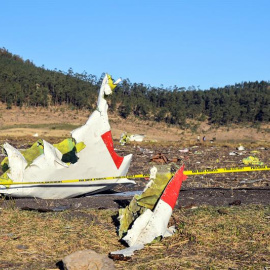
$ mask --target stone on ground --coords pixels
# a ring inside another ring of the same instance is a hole
[[[82,251],[77,251],[67,256],[62,260],[63,264],[65,270],[111,270],[115,269],[114,264],[112,260],[108,258],[108,256],[104,254],[99,254],[92,250],[84,250]]]

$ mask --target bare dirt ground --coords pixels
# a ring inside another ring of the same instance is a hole
[[[120,155],[133,154],[133,160],[128,174],[148,173],[151,166],[150,160],[155,154],[162,153],[170,159],[177,158],[179,162],[184,164],[187,170],[244,166],[242,160],[250,155],[258,157],[265,165],[269,165],[269,148],[270,144],[269,125],[265,125],[258,128],[230,127],[215,129],[205,123],[199,125],[195,133],[188,130],[183,130],[163,124],[140,120],[133,118],[124,120],[111,113],[109,117],[116,150]],[[39,138],[43,138],[52,143],[56,143],[69,136],[72,129],[85,123],[91,112],[84,110],[79,111],[71,110],[64,106],[60,107],[40,108],[21,108],[15,107],[11,110],[6,110],[5,105],[0,103],[0,142],[3,143],[7,141],[17,148],[26,148]],[[232,173],[212,175],[191,176],[183,185],[179,205],[183,206],[203,204],[225,205],[239,199],[244,203],[269,203],[269,187],[270,179],[269,170],[260,172]],[[115,195],[100,195],[86,198],[74,199],[63,202],[55,202],[51,204],[72,204],[72,200],[82,200],[81,207],[118,207],[115,201],[120,199]],[[119,145],[118,140],[124,131],[134,134],[146,134],[145,141],[140,144],[131,144],[124,146]],[[137,185],[130,187],[118,187],[113,192],[133,191],[142,190],[147,180],[136,180]],[[241,144],[246,147],[244,151],[236,151],[236,147]],[[197,142],[197,135],[201,138],[206,135],[206,142]],[[18,205],[27,203],[26,199],[15,201]],[[186,147],[190,150],[187,154],[180,151]],[[29,199],[29,205],[36,201]],[[231,152],[237,152],[234,156],[230,155]],[[216,138],[214,142],[210,143],[212,138]],[[132,196],[126,196],[128,200]]]
[[[220,145],[213,143],[200,143],[189,147],[188,153],[182,153],[183,147],[178,143],[163,144],[161,143],[153,143],[129,144],[122,147],[115,141],[115,148],[119,155],[133,154],[133,160],[129,172],[130,175],[137,174],[149,174],[149,169],[157,163],[151,162],[152,157],[159,153],[164,154],[169,160],[178,159],[177,164],[184,164],[186,170],[195,170],[221,168],[236,167],[244,167],[243,159],[249,156],[255,156],[266,165],[269,164],[269,158],[270,148],[259,146],[249,146],[243,151],[239,151],[233,146]],[[225,206],[237,204],[259,204],[268,205],[270,201],[270,171],[257,171],[255,172],[247,172],[216,174],[200,175],[189,176],[187,180],[183,183],[177,207],[193,207],[202,205]],[[3,206],[12,204],[19,208],[29,207],[38,209],[42,211],[46,209],[49,210],[70,209],[97,208],[106,209],[117,208],[125,206],[132,197],[136,191],[142,191],[147,182],[145,179],[136,179],[136,185],[128,186],[119,186],[112,190],[97,195],[63,200],[16,199],[6,201]],[[27,147],[27,144],[19,143],[9,139],[9,143],[21,148]],[[233,153],[236,155],[229,155]]]

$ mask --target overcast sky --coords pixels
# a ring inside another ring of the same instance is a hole
[[[133,83],[142,83],[154,86],[171,86],[188,87],[192,85],[205,89],[212,87],[219,87],[244,81],[270,80],[270,0],[264,0],[133,0],[74,1],[68,0],[0,0],[0,47],[4,47],[12,53],[20,55],[24,60],[31,59],[38,67],[43,65],[48,69],[54,69],[66,71],[71,67],[74,71],[80,73],[85,71],[98,77],[104,72],[110,73],[115,79],[118,77],[127,78]]]

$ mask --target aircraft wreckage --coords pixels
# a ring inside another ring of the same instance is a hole
[[[53,145],[43,140],[39,140],[33,144],[31,148],[25,150],[19,151],[6,142],[2,147],[7,156],[1,164],[4,172],[0,178],[0,193],[14,197],[34,197],[44,199],[58,199],[69,198],[87,194],[95,193],[112,188],[119,184],[135,184],[135,182],[124,177],[127,173],[131,162],[132,154],[122,157],[115,152],[107,113],[108,105],[105,96],[112,94],[113,90],[121,80],[113,81],[110,75],[106,74],[103,80],[99,93],[96,110],[91,114],[85,125],[76,129],[71,132],[72,137]],[[107,177],[113,178],[108,180]],[[76,179],[79,181],[71,181]]]
[[[174,226],[167,228],[169,221],[178,198],[182,183],[188,177],[183,173],[184,165],[179,168],[174,164],[174,166],[161,166],[153,167],[150,171],[150,180],[143,191],[142,195],[135,195],[128,206],[119,210],[119,219],[120,225],[118,229],[118,233],[120,237],[129,247],[124,249],[115,251],[110,253],[109,256],[114,259],[123,259],[132,256],[136,250],[143,249],[145,245],[150,243],[155,239],[172,236],[175,231]]]

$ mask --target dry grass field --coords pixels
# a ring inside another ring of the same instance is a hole
[[[170,224],[176,224],[177,231],[175,235],[160,242],[156,242],[135,253],[131,260],[114,262],[116,269],[240,269],[265,269],[269,268],[270,248],[269,240],[270,232],[270,206],[250,205],[242,207],[219,208],[208,206],[204,206],[194,209],[182,209],[174,211]],[[59,269],[56,265],[66,255],[79,250],[90,249],[107,254],[112,251],[124,248],[117,236],[114,222],[112,217],[118,213],[114,210],[102,210],[92,209],[72,211],[66,211],[59,213],[43,213],[26,211],[10,208],[1,210],[0,269],[24,270]]]

